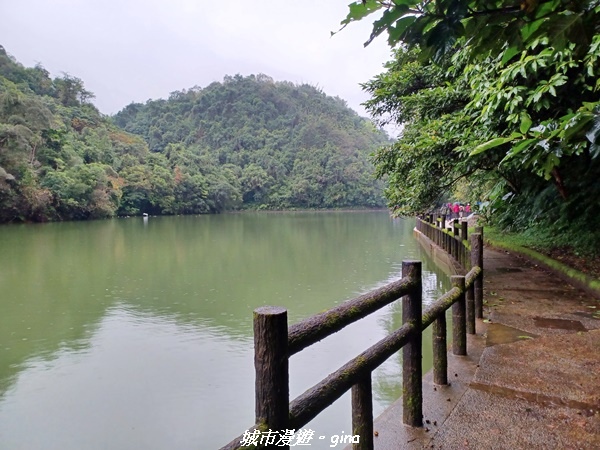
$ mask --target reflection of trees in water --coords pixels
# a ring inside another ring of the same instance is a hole
[[[79,352],[90,348],[90,339],[104,316],[106,309],[114,303],[114,299],[105,295],[106,279],[110,277],[112,259],[110,255],[115,245],[111,242],[114,229],[112,221],[85,223],[61,223],[30,226],[4,227],[0,241],[0,291],[11,293],[2,297],[0,304],[4,313],[0,315],[0,360],[0,395],[4,394],[14,383],[19,372],[38,361],[53,361],[63,352]],[[105,259],[108,264],[100,264]]]

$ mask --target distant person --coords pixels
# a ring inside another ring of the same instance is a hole
[[[454,203],[453,208],[452,206],[453,218],[457,218],[459,217],[460,207],[458,203]]]
[[[466,216],[470,215],[471,211],[470,203],[467,203],[466,207],[465,205],[465,213],[468,215]]]

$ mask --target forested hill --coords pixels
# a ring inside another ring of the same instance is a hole
[[[144,136],[152,152],[164,155],[169,161],[180,181],[192,191],[198,190],[218,172],[222,181],[212,183],[207,187],[214,197],[220,199],[218,208],[233,208],[241,205],[262,208],[320,208],[360,206],[375,207],[384,205],[381,188],[373,179],[373,170],[367,156],[388,140],[370,121],[360,117],[340,99],[327,96],[315,87],[284,82],[275,82],[266,75],[236,76],[202,87],[172,93],[169,99],[149,101],[145,104],[131,104],[114,117],[115,123],[126,131]],[[199,208],[197,203],[183,208]]]
[[[226,77],[223,83],[173,93],[169,99],[130,105],[113,118],[102,115],[92,103],[93,95],[79,78],[66,74],[53,79],[41,65],[28,69],[17,62],[0,45],[0,222],[86,219],[139,214],[183,214],[208,213],[241,208],[367,207],[384,205],[380,188],[374,181],[368,155],[387,138],[368,121],[346,107],[342,100],[329,97],[313,87],[274,82],[266,76]]]

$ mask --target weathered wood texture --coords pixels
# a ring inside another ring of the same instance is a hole
[[[471,263],[472,267],[479,267],[482,273],[474,280],[474,298],[475,318],[483,318],[483,241],[481,233],[475,233],[471,235]]]
[[[310,317],[290,327],[288,336],[288,351],[290,356],[336,332],[348,325],[364,317],[407,294],[419,288],[420,284],[409,277],[402,277],[402,279],[343,303],[336,307],[324,312]]]
[[[353,435],[360,435],[359,443],[353,444],[353,450],[373,450],[374,446],[373,435],[373,413],[372,390],[372,379],[370,373],[358,381],[352,388],[352,419]]]
[[[465,276],[452,276],[451,279],[452,285],[460,290],[460,295],[457,301],[452,305],[453,335],[453,353],[456,355],[466,355],[466,325],[465,284]]]
[[[369,348],[299,396],[290,403],[290,415],[289,428],[300,429],[327,407],[340,397],[355,384],[357,380],[370,373],[406,344],[413,330],[412,326],[406,324]]]
[[[263,424],[272,430],[283,430],[288,428],[289,384],[289,379],[287,341],[288,330],[287,325],[287,309],[280,307],[265,306],[254,310],[254,337],[255,353],[254,360],[256,376],[255,385],[255,406],[256,424]]]
[[[403,323],[411,325],[416,332],[412,333],[407,344],[403,349],[403,423],[412,426],[422,426],[422,335],[421,331],[422,311],[422,289],[418,289],[402,298],[402,309]],[[412,262],[403,262],[402,271],[403,275],[421,280],[421,262]]]
[[[445,314],[440,314],[433,323],[432,335],[433,347],[433,379],[435,384],[442,385],[447,385],[447,331]]]

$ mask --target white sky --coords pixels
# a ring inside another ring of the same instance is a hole
[[[30,67],[39,62],[55,77],[64,72],[82,79],[87,89],[96,95],[94,103],[104,114],[112,114],[132,102],[144,102],[149,99],[166,98],[171,92],[197,86],[204,87],[214,81],[221,81],[225,75],[264,73],[276,79],[319,86],[326,94],[340,97],[362,115],[367,115],[359,104],[368,98],[358,85],[383,71],[383,64],[390,58],[390,50],[383,35],[365,49],[362,44],[368,39],[373,19],[351,24],[340,33],[330,38],[330,31],[337,31],[348,10],[348,0],[35,0],[0,0],[0,44],[23,65]]]

